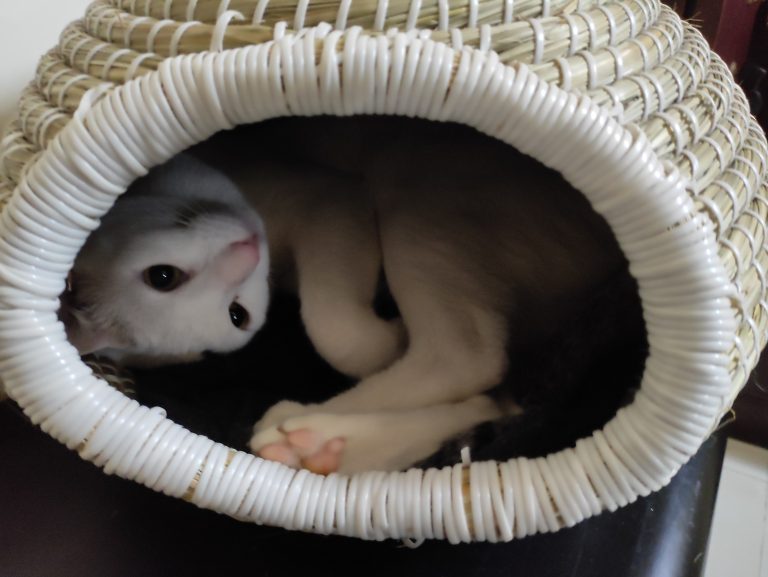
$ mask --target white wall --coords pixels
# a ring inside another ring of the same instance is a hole
[[[83,16],[86,8],[92,0],[0,0],[0,129],[14,117],[18,98],[21,91],[34,77],[36,67],[40,56],[56,45],[60,33],[68,23]]]

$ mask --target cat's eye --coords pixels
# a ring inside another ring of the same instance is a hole
[[[229,311],[230,319],[233,325],[238,328],[245,328],[248,322],[249,318],[249,314],[245,308],[237,302],[233,302],[229,307]]]
[[[152,266],[146,269],[143,273],[143,279],[146,284],[157,291],[164,292],[169,292],[175,290],[180,286],[188,279],[188,275],[178,268],[172,265],[161,264]]]

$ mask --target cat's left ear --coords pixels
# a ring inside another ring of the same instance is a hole
[[[124,348],[128,345],[120,335],[116,328],[105,328],[91,318],[88,307],[79,302],[75,292],[72,273],[67,277],[67,288],[60,298],[61,306],[59,313],[60,320],[64,323],[68,339],[72,345],[76,347],[79,353],[83,355],[108,348]]]
[[[83,311],[74,309],[64,312],[62,316],[65,326],[68,339],[72,345],[76,347],[80,355],[96,352],[105,349],[122,349],[128,347],[128,343],[124,342],[115,331],[97,325],[89,319],[87,313]]]

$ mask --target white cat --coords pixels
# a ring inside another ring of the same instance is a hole
[[[264,321],[268,300],[269,253],[266,248],[264,228],[260,218],[245,202],[238,190],[225,176],[186,156],[181,156],[141,180],[119,199],[113,209],[105,216],[99,229],[88,238],[69,277],[70,288],[64,295],[62,312],[69,339],[82,354],[107,349],[114,357],[127,361],[153,362],[195,359],[205,350],[225,352],[244,346]]]
[[[139,182],[120,200],[85,246],[72,273],[72,290],[64,298],[68,334],[82,353],[107,347],[121,350],[125,358],[189,359],[206,350],[221,352],[242,346],[263,323],[268,298],[267,267],[273,284],[297,291],[306,330],[317,351],[337,370],[361,379],[355,387],[316,406],[284,401],[271,408],[257,424],[249,446],[257,455],[320,472],[402,469],[434,452],[445,439],[501,414],[501,409],[483,393],[500,382],[516,342],[543,339],[558,325],[558,320],[621,265],[622,257],[606,224],[592,212],[584,198],[555,174],[511,148],[464,127],[388,119],[316,120],[278,122],[275,134],[265,127],[245,128],[201,148],[237,185],[217,170],[187,156],[177,158]],[[382,269],[402,318],[387,322],[374,313],[373,302]],[[260,138],[271,144],[272,155],[251,144]]]

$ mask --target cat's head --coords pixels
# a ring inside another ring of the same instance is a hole
[[[70,289],[63,295],[61,315],[69,338],[81,354],[108,349],[123,357],[149,361],[169,362],[198,358],[204,351],[228,352],[244,346],[264,323],[269,296],[268,283],[269,258],[264,228],[260,218],[245,202],[234,184],[220,172],[187,155],[180,155],[135,182],[103,219],[101,226],[90,236],[77,258],[70,276]]]

